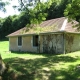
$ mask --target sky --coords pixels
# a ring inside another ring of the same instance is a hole
[[[4,18],[10,15],[18,14],[20,13],[16,10],[14,10],[12,6],[15,5],[19,5],[18,2],[18,0],[12,0],[10,5],[7,5],[6,8],[7,12],[5,13],[1,11],[0,12],[0,17]],[[7,0],[3,0],[5,1]]]
[[[13,16],[11,15],[17,14],[18,16],[19,12],[16,10],[14,10],[12,6],[15,5],[19,6],[17,5],[19,5],[18,0],[12,0],[10,3],[10,5],[7,5],[6,8],[7,12],[5,13],[1,11],[0,12],[0,17],[3,18],[4,18],[10,15]],[[41,0],[41,1],[45,2],[47,0]],[[2,1],[6,1],[8,0],[4,0]]]

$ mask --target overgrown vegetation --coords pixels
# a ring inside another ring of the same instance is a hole
[[[64,11],[66,7],[67,4],[71,3],[72,0],[49,0],[46,2],[44,2],[44,3],[39,0],[34,0],[35,1],[34,8],[27,8],[31,5],[27,4],[25,4],[25,8],[23,4],[21,8],[20,6],[19,8],[21,12],[20,15],[9,16],[5,18],[4,19],[0,18],[0,39],[3,38],[9,34],[19,29],[24,27],[28,24],[32,24],[30,23],[34,24],[38,24],[47,19],[47,20],[55,18],[62,17],[64,16]],[[22,1],[25,3],[26,0],[19,0]],[[32,1],[34,1],[32,0],[30,0]]]
[[[1,52],[0,50],[0,52],[2,56],[3,60],[6,64],[9,64],[11,70],[15,73],[17,77],[15,78],[18,80],[79,80],[80,78],[80,51],[72,53],[58,55],[50,54],[44,54],[28,53],[22,53],[14,52],[12,53],[8,51],[8,41],[3,41],[1,42],[0,43],[1,45],[2,43],[2,47],[0,47]],[[7,75],[5,75],[6,80],[7,80],[7,78],[8,77],[10,77],[8,80],[15,80],[11,77],[10,76],[11,73]],[[4,45],[4,49],[3,47]],[[11,74],[13,75],[15,74]]]
[[[17,30],[26,26],[27,25],[29,27],[28,23],[29,24],[38,24],[45,20],[53,19],[54,18],[63,17],[64,15],[70,19],[74,19],[78,21],[79,23],[80,21],[80,9],[79,11],[80,7],[80,0],[47,0],[47,2],[41,2],[41,0],[18,0],[20,5],[19,6],[15,6],[14,4],[13,8],[18,9],[20,11],[20,15],[9,16],[5,18],[4,19],[0,18],[0,39],[5,37],[7,35]],[[5,8],[5,6],[9,4],[9,0],[8,2],[4,2],[1,0],[0,1],[0,10],[5,11],[6,11]],[[79,30],[80,28],[80,24],[76,27],[78,27]]]

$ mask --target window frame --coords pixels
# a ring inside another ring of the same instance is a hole
[[[33,47],[38,47],[39,46],[38,41],[39,41],[39,36],[38,35],[33,35],[33,37],[32,37],[32,45]],[[37,39],[36,38],[37,38]],[[35,39],[36,39],[36,40]],[[36,41],[37,41],[37,42]]]
[[[17,43],[18,47],[21,47],[22,45],[22,36],[18,36]],[[20,42],[19,43],[19,41],[20,41]]]

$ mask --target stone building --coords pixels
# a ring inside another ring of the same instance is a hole
[[[12,51],[22,51],[29,52],[44,53],[52,53],[54,54],[57,53],[55,54],[60,53],[67,53],[76,51],[80,50],[80,33],[77,28],[76,26],[75,28],[73,27],[79,23],[77,21],[73,21],[73,24],[72,22],[68,22],[68,21],[69,20],[64,17],[60,17],[62,18],[58,18],[45,21],[38,25],[31,25],[31,27],[25,27],[17,31],[12,33],[7,36],[9,39],[9,50]]]

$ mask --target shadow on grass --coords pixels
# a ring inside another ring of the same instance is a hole
[[[68,68],[68,69],[55,70],[55,74],[53,71],[49,77],[49,80],[80,80],[80,69],[76,69],[76,66],[74,66],[70,65]],[[56,74],[55,75],[55,76],[52,75]]]
[[[79,76],[79,71],[75,71],[74,68],[76,66],[72,66],[72,65],[68,67],[70,68],[66,69],[63,69],[57,70],[56,71],[55,66],[57,67],[56,63],[57,64],[59,64],[61,62],[65,63],[70,62],[71,62],[71,63],[76,61],[78,59],[76,58],[75,58],[67,56],[58,56],[54,55],[56,56],[43,55],[47,57],[43,58],[29,59],[17,58],[19,57],[12,58],[8,58],[4,59],[4,62],[9,63],[11,68],[12,68],[18,73],[25,75],[23,78],[23,76],[21,77],[20,75],[19,80],[78,80],[78,78],[80,75]],[[64,66],[63,63],[62,65]]]

